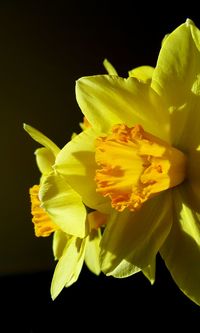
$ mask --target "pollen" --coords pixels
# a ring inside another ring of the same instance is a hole
[[[39,197],[39,185],[35,185],[29,190],[31,201],[31,212],[33,216],[32,221],[34,224],[35,235],[38,237],[43,236],[41,237],[46,237],[50,235],[53,232],[58,229],[58,226],[54,223],[53,222],[45,211],[41,206],[41,203]]]
[[[183,182],[186,176],[186,156],[182,152],[160,139],[145,131],[140,124],[130,128],[123,124],[119,124],[114,126],[110,135],[98,137],[96,141],[96,160],[98,167],[96,173],[95,179],[97,186],[97,192],[111,199],[112,207],[119,211],[123,211],[126,207],[131,211],[135,211],[141,208],[142,204],[149,199],[163,191],[176,186]]]

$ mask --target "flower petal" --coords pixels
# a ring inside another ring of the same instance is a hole
[[[154,284],[155,280],[156,263],[156,258],[155,256],[152,260],[152,263],[151,263],[146,267],[142,269],[142,271],[145,276],[149,281],[152,284]]]
[[[107,274],[113,271],[120,263],[124,259],[135,266],[141,269],[146,269],[147,266],[151,265],[156,255],[168,234],[171,227],[171,200],[170,193],[166,191],[159,195],[147,201],[140,210],[133,213],[129,211],[125,211],[121,213],[114,213],[105,230],[102,238],[101,247],[102,248],[101,255],[101,269]]]
[[[194,212],[196,212],[200,213],[199,205],[200,201],[200,175],[199,171],[200,159],[200,152],[197,148],[197,150],[191,151],[188,154],[188,162],[187,177],[183,184],[181,185],[181,189],[183,186],[184,192],[185,202],[187,206],[191,208]]]
[[[79,106],[91,125],[96,129],[106,133],[115,124],[123,123],[131,127],[136,124],[141,124],[145,130],[167,141],[168,135],[167,130],[167,122],[168,116],[162,104],[161,100],[149,86],[148,84],[145,84],[132,77],[126,79],[116,76],[100,75],[98,76],[84,77],[78,80],[76,86],[76,95]]]
[[[51,152],[53,151],[47,148],[43,147],[41,148],[39,148],[35,151],[36,159],[37,164],[40,171],[43,175],[50,173],[52,171],[52,167],[55,161],[55,155]]]
[[[76,136],[61,150],[56,159],[55,165],[54,167],[57,173],[63,175],[72,187],[79,193],[82,198],[83,202],[89,207],[105,213],[109,212],[110,208],[110,203],[106,199],[96,192],[96,184],[94,180],[95,176],[96,167],[95,156],[95,146],[94,142],[97,135],[91,127],[83,132]]]
[[[154,68],[150,66],[140,66],[138,67],[133,69],[128,72],[128,73],[130,77],[134,77],[146,83],[150,83],[151,81],[154,70]]]
[[[71,236],[67,234],[60,229],[59,229],[55,231],[53,235],[53,243],[52,243],[54,258],[55,260],[59,260],[63,253],[65,247],[68,241],[70,240]]]
[[[171,33],[167,37],[163,43],[158,59],[156,67],[153,74],[151,86],[157,93],[165,99],[167,107],[170,113],[171,123],[170,127],[171,131],[171,142],[176,145],[179,144],[179,139],[183,130],[187,123],[188,112],[194,113],[190,106],[192,99],[190,98],[191,94],[194,89],[194,84],[200,72],[200,33],[191,20],[187,20],[186,23],[182,24]]]
[[[200,72],[197,70],[199,67],[199,52],[194,42],[191,31],[192,24],[188,21],[177,28],[170,34],[168,36],[163,43],[153,75],[152,80],[152,86],[154,90],[158,92],[158,94],[166,98],[168,106],[178,106],[183,105],[191,89],[192,85],[196,78],[196,74]]]
[[[89,236],[88,237],[85,254],[85,262],[90,271],[97,275],[99,275],[101,271],[100,268],[100,264],[99,259],[100,249],[99,245],[101,240],[101,233],[100,229],[96,230],[92,230]]]
[[[173,278],[181,290],[192,300],[200,306],[200,231],[200,217],[199,213],[196,213],[186,205],[183,191],[184,187],[180,190],[176,189],[173,193],[173,201],[175,206],[174,221],[171,230],[160,251],[161,254]]]
[[[128,260],[124,259],[114,268],[114,270],[106,274],[108,276],[112,276],[116,278],[123,278],[128,277],[141,271],[141,269],[127,261]]]
[[[51,295],[53,300],[56,298],[65,286],[68,287],[77,281],[84,261],[85,245],[86,239],[81,240],[81,239],[75,237],[71,237],[71,238],[67,243],[64,249],[63,253],[56,266],[53,277],[51,285]]]
[[[35,141],[39,143],[43,146],[49,149],[54,155],[56,158],[56,156],[60,150],[57,146],[57,145],[52,142],[52,141],[39,131],[32,127],[32,126],[25,124],[24,123],[24,128],[27,133],[28,131],[28,133]]]
[[[45,209],[48,213],[52,220],[60,227],[62,231],[66,232],[67,234],[74,235],[78,237],[83,237],[87,234],[88,230],[86,222],[86,210],[81,198],[79,194],[73,190],[67,182],[63,178],[63,177],[52,173],[43,181],[41,185],[39,194],[41,202],[41,207]]]
[[[111,63],[106,59],[104,59],[103,64],[109,75],[118,75],[117,71],[115,69]]]

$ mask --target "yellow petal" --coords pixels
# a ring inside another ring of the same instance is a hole
[[[189,208],[184,202],[185,198],[182,192],[184,188],[180,189],[173,190],[173,201],[175,206],[174,217],[174,221],[171,230],[160,251],[161,254],[173,278],[180,289],[192,300],[200,306],[200,231],[200,215]]]
[[[141,269],[127,261],[128,260],[123,259],[114,269],[114,270],[106,274],[108,276],[112,276],[116,278],[123,278],[128,277],[141,271]]]
[[[143,83],[132,77],[126,79],[116,76],[100,75],[98,76],[84,77],[78,80],[76,86],[76,95],[78,103],[82,111],[94,129],[107,133],[113,125],[123,123],[130,127],[138,123],[142,125],[145,129],[147,131],[167,141],[168,141],[168,115],[165,108],[162,104],[161,100],[148,85]]]
[[[43,134],[39,131],[29,125],[25,124],[24,123],[24,128],[27,133],[37,142],[41,144],[43,146],[50,150],[54,155],[56,157],[60,149],[48,138]]]
[[[109,75],[118,75],[117,71],[115,69],[111,63],[106,59],[104,59],[103,64]]]
[[[149,281],[152,284],[154,284],[155,280],[155,276],[156,264],[156,257],[154,258],[152,258],[152,263],[150,264],[146,267],[142,269],[142,271],[145,276]]]
[[[55,161],[55,155],[51,152],[53,151],[47,148],[43,147],[41,148],[39,148],[35,151],[36,159],[37,164],[40,171],[43,175],[50,173],[52,171],[52,167]]]
[[[55,231],[53,235],[53,241],[52,245],[54,257],[55,260],[61,259],[60,258],[62,255],[65,247],[68,241],[70,240],[71,236],[67,234],[60,229],[59,229]]]
[[[130,77],[134,77],[146,83],[150,83],[151,81],[154,69],[153,67],[149,66],[142,66],[135,68],[129,71],[128,73]]]
[[[51,296],[53,300],[56,298],[65,286],[67,287],[71,285],[76,282],[78,278],[84,261],[85,243],[85,239],[82,240],[75,237],[71,237],[71,239],[67,243],[64,249],[63,253],[58,262],[55,269],[51,285]]]
[[[106,226],[102,239],[101,246],[102,249],[101,254],[102,270],[107,274],[113,271],[120,263],[124,259],[140,269],[144,269],[149,265],[151,265],[156,255],[168,234],[172,224],[171,213],[171,201],[169,192],[163,192],[162,194],[147,201],[139,211],[135,212],[125,211],[121,213],[114,213],[111,219]]]
[[[82,202],[80,195],[71,188],[61,176],[55,174],[51,174],[45,178],[44,182],[41,184],[40,193],[39,193],[42,204],[41,205],[48,213],[51,218],[62,230],[68,234],[74,235],[78,237],[83,237],[87,234],[88,230],[86,222],[86,211],[85,207]]]
[[[199,212],[200,194],[200,174],[199,170],[200,160],[200,151],[199,149],[195,150],[192,149],[192,144],[191,146],[188,153],[188,161],[187,178],[181,187],[182,188],[183,186],[185,197],[185,201],[186,205],[196,212]]]
[[[183,151],[185,152],[188,157],[187,162],[187,179],[184,185],[184,189],[187,193],[187,199],[189,207],[193,208],[193,210],[197,211],[199,210],[200,194],[200,171],[199,173],[200,158],[200,111],[199,113],[200,107],[200,96],[195,95],[193,94],[189,100],[190,110],[188,113],[187,120],[185,127],[180,138],[179,142],[179,146],[183,147]],[[200,80],[199,82],[199,88],[200,86]]]
[[[100,269],[99,255],[100,253],[100,246],[99,246],[101,239],[101,230],[99,229],[97,230],[92,230],[87,238],[88,238],[86,246],[85,257],[85,262],[90,271],[97,275],[99,275],[101,270]]]
[[[183,24],[181,25],[170,34],[168,36],[162,45],[155,70],[154,69],[152,80],[152,87],[158,94],[164,98],[170,114],[171,124],[170,128],[171,130],[171,142],[176,145],[180,145],[179,140],[182,132],[187,124],[188,112],[194,113],[194,109],[189,107],[192,100],[191,96],[192,90],[196,90],[194,84],[200,71],[200,32],[190,20],[188,20]]]
[[[77,263],[75,266],[73,275],[71,279],[66,282],[65,287],[69,287],[78,280],[83,264],[84,263],[85,251],[87,239],[87,237],[83,239],[76,238],[76,244],[77,250],[79,253],[79,255]]]
[[[56,172],[64,176],[67,181],[80,195],[84,203],[89,207],[107,213],[110,209],[110,205],[108,201],[96,192],[96,184],[94,180],[96,167],[95,158],[95,147],[94,142],[97,134],[93,130],[91,127],[75,137],[61,150],[56,159],[55,168]]]

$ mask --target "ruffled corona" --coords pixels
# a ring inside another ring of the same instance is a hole
[[[115,125],[112,129],[112,133],[107,136],[102,136],[97,139],[96,144],[96,162],[100,167],[96,172],[97,191],[103,195],[110,197],[113,207],[120,212],[127,208],[131,211],[138,210],[145,201],[164,190],[166,190],[179,184],[186,178],[186,157],[182,152],[156,137],[144,131],[140,124],[130,128],[123,124]]]
[[[53,232],[58,229],[58,226],[54,223],[51,220],[47,214],[41,206],[41,202],[40,202],[38,194],[39,194],[39,185],[35,185],[29,190],[31,201],[31,212],[33,216],[32,221],[34,223],[35,235],[38,237],[43,236],[41,237],[46,237],[48,236]]]

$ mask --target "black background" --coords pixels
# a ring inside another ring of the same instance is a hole
[[[80,324],[81,330],[94,331],[98,329],[106,331],[122,328],[123,333],[127,330],[146,329],[161,332],[167,328],[173,330],[176,325],[180,328],[188,326],[192,332],[200,320],[200,308],[184,296],[175,284],[159,256],[157,264],[156,282],[153,286],[140,274],[121,280],[101,276],[97,277],[93,275],[84,267],[78,282],[68,289],[63,290],[55,301],[51,300],[49,291],[54,265],[51,248],[51,238],[37,240],[34,236],[31,221],[28,188],[38,182],[39,176],[33,152],[39,146],[29,138],[22,128],[23,121],[30,124],[43,132],[61,147],[69,140],[73,131],[79,131],[78,123],[83,119],[76,102],[74,90],[75,80],[82,76],[106,73],[102,63],[104,58],[108,58],[122,76],[127,76],[128,70],[140,65],[148,65],[155,66],[162,38],[189,17],[200,27],[200,15],[194,5],[183,9],[183,5],[176,7],[174,3],[138,3],[134,1],[114,3],[107,1],[90,2],[84,1],[31,1],[23,2],[0,1],[0,106],[1,190],[0,257],[0,287],[1,323],[6,325],[2,332],[13,332],[12,327],[21,332],[65,332],[77,330]]]

